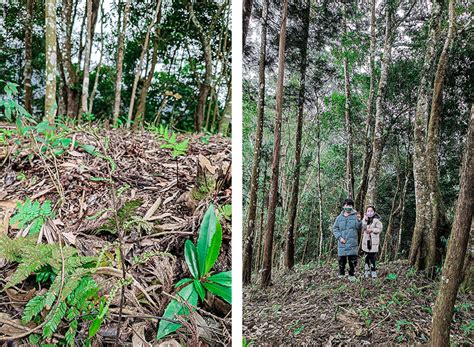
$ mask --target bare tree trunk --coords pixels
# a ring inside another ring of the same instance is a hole
[[[369,165],[370,165],[372,154],[372,149],[373,131],[372,127],[373,117],[373,102],[375,91],[375,56],[376,34],[376,25],[375,6],[376,0],[371,0],[370,11],[370,30],[371,34],[369,59],[370,75],[370,86],[367,104],[367,111],[366,128],[365,132],[366,136],[365,141],[365,150],[363,162],[362,175],[361,181],[355,203],[358,211],[364,210],[364,204],[367,191]]]
[[[153,49],[151,65],[150,69],[141,91],[139,103],[137,107],[137,111],[135,115],[133,127],[134,129],[143,123],[145,117],[146,101],[148,90],[151,85],[155,70],[158,58],[158,42],[160,35],[160,30],[158,26],[154,40],[153,45]]]
[[[157,4],[152,20],[147,29],[146,35],[144,41],[143,47],[141,53],[135,72],[134,80],[132,88],[131,97],[128,113],[127,122],[127,128],[130,128],[132,120],[132,116],[134,108],[136,90],[137,90],[138,83],[141,73],[143,65],[144,57],[148,50],[149,40],[150,34],[152,29],[156,23],[160,10],[161,4],[161,0],[157,0]]]
[[[441,252],[438,247],[439,243],[438,239],[440,225],[443,213],[441,210],[442,204],[439,183],[438,161],[439,139],[439,123],[442,104],[442,92],[448,61],[448,56],[450,48],[454,39],[455,31],[455,15],[454,10],[455,4],[455,0],[449,1],[449,27],[442,51],[440,55],[435,75],[433,93],[431,101],[431,109],[428,126],[426,154],[427,164],[428,181],[430,192],[431,218],[431,225],[426,226],[428,229],[428,252],[426,260],[426,269],[433,269],[441,261]]]
[[[56,101],[56,77],[57,55],[56,28],[56,0],[46,0],[45,5],[45,14],[46,28],[45,32],[46,40],[46,80],[45,103],[45,118],[49,124],[54,125],[57,106]]]
[[[412,265],[416,266],[418,270],[422,270],[426,268],[426,260],[428,232],[427,226],[431,226],[431,210],[429,207],[429,197],[428,174],[426,168],[427,159],[426,156],[426,132],[429,114],[432,73],[432,68],[435,61],[436,49],[436,45],[439,35],[441,16],[441,0],[433,1],[433,3],[430,26],[422,70],[420,74],[421,78],[418,92],[416,109],[414,123],[414,145],[413,168],[415,192],[416,217],[409,257],[409,261]]]
[[[245,47],[248,30],[251,14],[253,2],[253,0],[244,0],[243,3],[243,21],[242,25],[243,41],[242,40],[243,47]]]
[[[378,91],[376,99],[375,124],[373,141],[372,146],[372,154],[369,166],[368,174],[367,191],[364,205],[375,204],[378,174],[383,148],[383,133],[384,129],[383,104],[388,77],[388,71],[391,61],[391,56],[393,29],[393,15],[396,10],[391,2],[387,1],[386,6],[385,31],[384,46],[381,67],[381,74],[378,87]]]
[[[251,277],[251,268],[253,252],[252,248],[255,229],[255,224],[257,205],[258,181],[260,170],[260,166],[264,117],[265,95],[265,72],[266,50],[267,23],[268,11],[268,0],[263,0],[263,9],[261,21],[260,54],[259,52],[259,85],[257,109],[256,134],[252,168],[249,198],[249,204],[247,212],[247,219],[245,225],[245,231],[243,249],[243,284],[246,285],[250,283]]]
[[[310,10],[310,3],[306,2],[306,9],[304,10],[305,16],[303,20],[303,45],[301,49],[301,66],[300,85],[298,105],[298,111],[296,135],[295,160],[294,164],[293,181],[291,197],[291,201],[289,206],[287,235],[286,240],[285,265],[287,269],[292,269],[294,265],[295,248],[294,233],[296,221],[299,192],[299,186],[301,167],[301,145],[303,126],[305,95],[305,83],[307,63],[307,56],[309,32]]]
[[[96,74],[93,86],[93,88],[90,95],[89,102],[89,108],[87,112],[92,113],[95,95],[97,91],[100,72],[103,56],[104,45],[103,24],[103,19],[104,13],[102,5],[101,8],[101,21],[100,25],[101,33],[101,41],[100,56],[98,64],[96,70]]]
[[[323,232],[324,228],[323,217],[323,201],[322,197],[321,178],[321,135],[320,114],[317,109],[318,114],[317,117],[317,127],[318,131],[317,146],[317,188],[318,192],[319,212],[319,224],[318,222],[319,228],[319,258],[323,257],[322,256],[323,250],[323,239],[324,237]]]
[[[385,261],[388,257],[389,249],[389,243],[392,244],[393,225],[395,217],[397,216],[401,209],[402,199],[400,191],[401,187],[401,179],[399,175],[397,175],[397,184],[395,193],[393,197],[390,215],[386,230],[382,247],[380,253],[380,259]],[[397,197],[400,193],[399,203],[396,208]]]
[[[204,80],[200,87],[199,92],[198,101],[195,114],[195,131],[201,131],[203,126],[204,120],[204,112],[207,99],[211,86],[212,78],[213,74],[212,63],[212,50],[209,38],[201,24],[199,22],[194,12],[193,7],[191,2],[189,6],[190,18],[194,25],[198,30],[203,51],[205,64],[205,73]]]
[[[124,11],[123,17],[123,21],[121,31],[119,32],[118,43],[117,66],[117,72],[115,86],[115,94],[113,112],[113,125],[117,125],[120,110],[121,98],[122,78],[123,70],[124,48],[125,35],[127,27],[128,20],[128,16],[130,8],[131,0],[127,0]]]
[[[278,195],[278,185],[280,157],[281,131],[283,95],[284,83],[285,59],[286,35],[286,31],[288,8],[288,0],[283,0],[281,26],[280,30],[279,51],[278,76],[276,95],[276,105],[274,135],[274,147],[272,159],[272,175],[269,202],[267,216],[267,221],[264,246],[263,263],[263,267],[261,275],[261,286],[265,288],[269,286],[271,282],[273,238],[275,223],[275,217]]]
[[[81,102],[81,113],[86,113],[88,110],[87,104],[89,92],[89,75],[91,50],[92,44],[91,40],[92,36],[92,0],[87,0],[86,4],[87,8],[87,26],[86,35],[85,52],[84,69],[82,89]]]
[[[32,84],[31,80],[32,76],[32,28],[33,22],[34,4],[34,0],[27,0],[26,2],[27,14],[25,22],[25,56],[24,79],[24,89],[25,87],[24,101],[25,109],[32,115]]]
[[[474,200],[472,194],[474,190],[474,106],[471,106],[471,113],[468,140],[466,146],[464,161],[461,173],[460,184],[460,189],[455,216],[448,245],[447,253],[442,272],[439,291],[433,311],[431,334],[431,346],[439,347],[449,346],[450,328],[456,298],[458,290],[462,277],[460,275],[463,269],[463,263],[467,248],[474,210]],[[454,23],[454,1],[450,1],[449,5],[450,21],[450,28]]]
[[[402,236],[404,228],[405,218],[405,207],[406,197],[408,186],[410,174],[408,171],[405,178],[405,180],[400,203],[401,209],[400,215],[400,219],[398,235],[398,239],[395,251],[394,252],[394,259],[398,259],[401,246]]]
[[[468,246],[464,261],[463,270],[462,287],[467,291],[472,290],[474,283],[474,225],[474,219],[471,225],[471,227]]]
[[[228,136],[229,129],[231,124],[232,114],[232,84],[229,80],[228,87],[228,91],[225,105],[220,122],[219,123],[219,134],[223,135],[224,136]],[[212,126],[211,131],[213,128]]]

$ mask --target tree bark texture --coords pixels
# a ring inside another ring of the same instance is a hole
[[[26,0],[26,6],[27,10],[25,24],[25,37],[24,41],[25,47],[25,55],[24,78],[23,82],[24,84],[24,105],[26,110],[32,115],[32,80],[31,82],[32,74],[32,31],[34,8],[34,0]]]
[[[45,24],[46,28],[45,32],[46,38],[46,80],[45,103],[45,118],[49,124],[54,125],[57,106],[56,101],[56,79],[57,53],[56,30],[56,0],[47,0],[45,3]]]

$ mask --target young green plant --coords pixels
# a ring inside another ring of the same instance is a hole
[[[211,204],[204,216],[200,227],[197,246],[190,240],[185,241],[185,261],[193,278],[185,278],[181,280],[175,285],[177,288],[183,286],[177,294],[177,299],[173,299],[166,308],[163,317],[158,327],[157,340],[161,339],[181,327],[181,324],[175,321],[177,316],[184,316],[189,314],[188,306],[192,307],[197,306],[199,298],[203,301],[205,300],[207,291],[221,298],[230,304],[232,303],[231,294],[231,271],[222,272],[211,275],[211,271],[219,255],[222,241],[222,228],[216,216],[214,206]]]

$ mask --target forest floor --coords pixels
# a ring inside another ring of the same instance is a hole
[[[355,282],[350,282],[347,277],[337,278],[337,261],[326,263],[313,263],[297,267],[291,273],[274,273],[273,284],[266,290],[261,290],[256,284],[244,288],[243,334],[248,344],[253,342],[256,346],[265,345],[318,345],[331,346],[335,345],[422,344],[429,342],[432,308],[435,301],[438,282],[426,279],[423,275],[418,274],[403,261],[379,264],[378,278],[374,279],[361,276],[361,257],[358,266],[359,271]],[[474,298],[471,292],[467,293],[460,291],[457,298],[451,331],[451,343],[458,345],[473,345],[474,315],[473,306]]]
[[[9,222],[18,202],[24,202],[28,197],[33,201],[51,201],[55,216],[47,222],[38,235],[38,243],[57,243],[60,236],[65,245],[76,248],[82,256],[101,256],[110,268],[121,269],[120,258],[117,254],[118,236],[113,217],[116,211],[124,233],[124,245],[123,250],[127,273],[134,277],[134,283],[125,290],[120,338],[124,345],[143,346],[159,345],[155,339],[158,321],[170,299],[165,293],[175,293],[174,285],[182,278],[190,275],[184,259],[184,243],[188,238],[196,242],[201,218],[212,201],[217,209],[231,204],[231,152],[230,139],[215,136],[178,134],[177,141],[190,140],[186,150],[175,158],[171,155],[172,149],[161,147],[166,142],[155,133],[147,131],[133,133],[123,130],[105,130],[98,127],[80,127],[71,129],[56,139],[51,137],[41,156],[37,139],[18,135],[11,126],[6,128],[0,142],[0,236],[19,237],[22,232],[18,226]],[[222,345],[230,343],[231,310],[229,305],[208,293],[208,297],[199,310],[193,313],[190,323],[171,335],[169,345],[174,346],[198,339],[206,345]],[[17,265],[0,258],[0,337],[16,335],[36,326],[33,322],[26,328],[19,323],[26,303],[42,291],[32,276],[21,284],[4,290],[5,283],[17,269]],[[231,269],[231,227],[230,216],[220,213],[223,235],[221,253],[213,269],[217,271],[226,271]],[[110,305],[110,314],[96,336],[103,345],[114,342],[120,303],[120,290]],[[94,280],[100,284],[102,294],[110,293],[115,274],[94,274]],[[63,321],[50,343],[57,344],[68,329],[68,323]],[[76,337],[76,344],[81,345],[88,336],[88,326],[79,326]]]

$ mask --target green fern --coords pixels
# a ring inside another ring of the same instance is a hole
[[[57,330],[62,320],[66,313],[67,306],[65,302],[61,302],[57,307],[55,310],[50,311],[46,318],[46,323],[43,328],[43,337],[46,338],[50,338]]]
[[[45,305],[45,295],[40,295],[36,297],[35,297],[28,302],[23,312],[22,320],[25,324],[29,322],[38,314],[44,309]]]
[[[31,234],[35,234],[39,232],[41,228],[48,218],[54,218],[54,214],[51,205],[51,201],[47,200],[41,205],[39,201],[31,202],[30,198],[27,198],[24,204],[17,203],[17,213],[12,217],[10,221],[10,225],[13,225],[17,223],[20,229],[24,229],[26,226],[31,225],[29,232]]]

